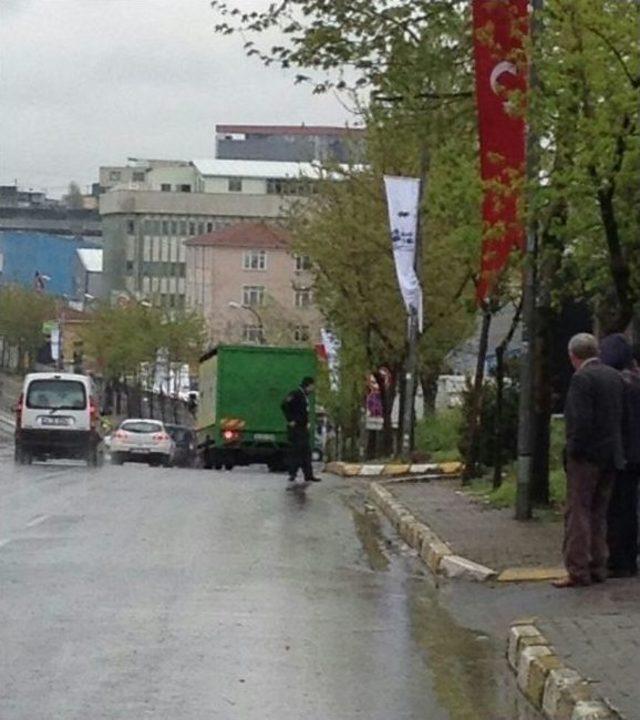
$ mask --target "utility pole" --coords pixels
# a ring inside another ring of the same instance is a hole
[[[414,409],[418,361],[418,345],[420,330],[418,313],[416,308],[412,307],[408,319],[408,349],[405,367],[405,393],[402,423],[402,432],[401,455],[408,459],[413,447],[415,413]],[[420,287],[422,287],[422,205],[428,165],[428,156],[426,144],[423,143],[421,153],[420,182],[418,197],[418,207],[415,244],[414,268]]]
[[[518,432],[518,454],[516,504],[516,520],[530,520],[532,513],[532,503],[533,455],[535,448],[535,391],[533,366],[535,357],[535,326],[537,282],[538,236],[537,223],[531,212],[531,203],[529,203],[529,218],[527,224],[522,308],[523,318],[523,352],[521,356],[519,417]],[[540,32],[540,14],[543,8],[544,0],[530,0],[533,10],[530,33],[532,52],[529,65],[529,92],[532,97],[539,86],[537,71],[533,56],[537,38]],[[539,159],[538,136],[529,123],[527,130],[527,150],[526,173],[531,195],[531,187],[537,182]]]

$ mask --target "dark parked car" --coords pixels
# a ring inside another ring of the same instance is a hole
[[[185,426],[166,424],[165,428],[174,441],[176,446],[174,464],[181,467],[194,467],[197,456],[197,438],[195,430],[189,427]]]

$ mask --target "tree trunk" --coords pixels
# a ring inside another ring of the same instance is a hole
[[[534,372],[534,450],[532,458],[532,475],[531,498],[533,503],[537,505],[548,505],[550,499],[549,480],[550,422],[552,407],[552,382],[550,361],[552,350],[554,323],[555,315],[551,307],[545,304],[537,309],[536,326],[536,336],[533,374]]]
[[[504,460],[503,443],[503,417],[504,377],[504,355],[506,348],[506,344],[502,343],[496,348],[496,399],[495,414],[494,437],[494,463],[493,488],[498,489],[502,484],[502,477]]]
[[[438,378],[440,374],[440,367],[438,370],[428,369],[423,370],[420,374],[420,381],[423,394],[424,414],[427,415],[435,412],[435,406],[438,384]]]
[[[488,308],[484,308],[483,313],[481,330],[471,406],[471,415],[469,422],[467,453],[462,480],[463,484],[468,484],[471,479],[478,476],[479,437],[481,428],[481,420],[484,374],[488,345],[489,333],[491,324],[492,314]]]
[[[378,370],[373,374],[380,390],[383,418],[383,426],[381,434],[380,452],[386,457],[393,456],[393,436],[392,417],[393,405],[396,387],[397,369],[393,368],[390,379]]]

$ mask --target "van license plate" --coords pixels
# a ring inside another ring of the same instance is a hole
[[[48,417],[46,416],[41,418],[41,424],[49,426],[69,426],[69,418],[65,417],[58,417],[54,416]]]
[[[259,441],[274,442],[276,438],[274,434],[262,433],[256,433],[254,436],[255,441]]]

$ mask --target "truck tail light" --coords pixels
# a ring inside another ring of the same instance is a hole
[[[225,442],[229,443],[237,441],[240,437],[240,432],[236,430],[227,429],[222,432],[222,437]]]

